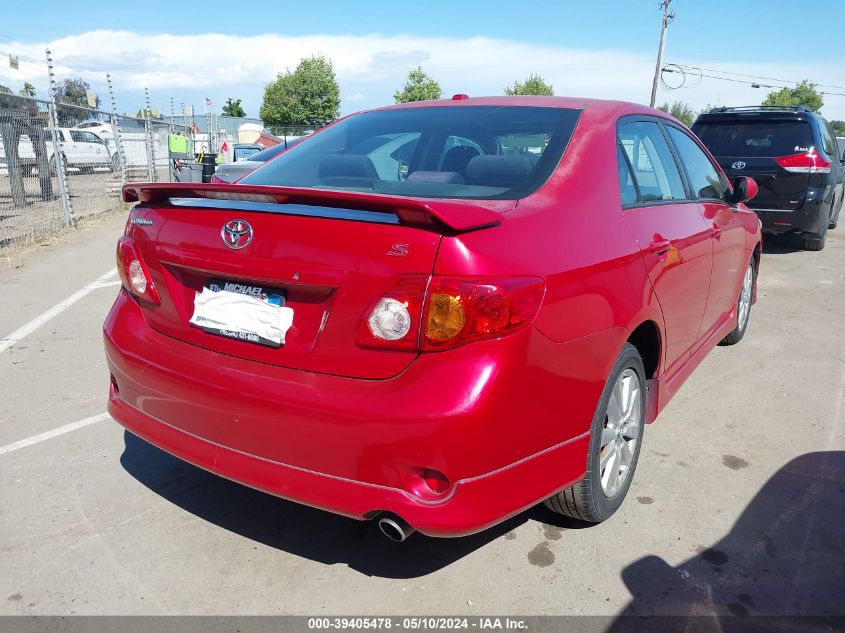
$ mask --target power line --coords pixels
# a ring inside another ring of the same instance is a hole
[[[730,75],[743,77],[747,77],[772,81],[784,82],[790,84],[797,84],[801,82],[791,80],[741,73],[701,67],[697,67],[681,64],[674,64],[680,67],[684,68]],[[832,85],[810,82],[817,86],[845,90],[845,86]]]
[[[797,82],[792,82],[788,80],[771,78],[767,78],[768,80],[782,82],[788,85],[765,84],[752,80],[740,79],[707,74],[700,71],[709,69],[677,64],[668,64],[661,69],[661,75],[664,73],[680,73],[684,78],[678,86],[671,86],[664,81],[662,81],[665,88],[672,89],[682,88],[686,82],[687,71],[694,71],[697,78],[709,78],[719,80],[748,85],[754,88],[776,88],[780,89],[793,87]],[[845,93],[825,91],[817,91],[820,95],[835,96],[845,96]],[[735,75],[749,77],[756,77],[752,75],[742,75],[738,73],[730,73]],[[710,72],[722,72],[718,71],[710,70]],[[669,67],[674,66],[677,70]]]

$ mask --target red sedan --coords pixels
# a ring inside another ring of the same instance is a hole
[[[278,496],[360,519],[377,519],[385,534],[400,541],[416,529],[430,536],[458,536],[482,530],[542,501],[555,511],[592,523],[612,516],[630,488],[644,431],[713,346],[742,339],[755,298],[761,243],[759,220],[743,203],[757,192],[753,179],[728,180],[698,140],[680,123],[659,111],[627,103],[551,97],[470,98],[460,95],[451,100],[407,104],[356,114],[336,122],[243,179],[240,184],[130,184],[122,197],[135,204],[117,249],[123,287],[105,323],[105,345],[111,376],[109,411],[127,429],[157,446],[214,473]]]

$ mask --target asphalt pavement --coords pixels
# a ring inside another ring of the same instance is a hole
[[[443,541],[416,535],[403,544],[389,542],[371,525],[279,500],[201,471],[124,432],[105,412],[108,380],[101,340],[101,325],[118,289],[113,250],[126,218],[113,214],[84,229],[27,254],[20,268],[0,272],[0,445],[0,614],[468,614],[662,614],[707,610],[728,614],[845,614],[845,545],[840,527],[845,519],[845,340],[841,331],[845,308],[845,229],[831,232],[824,252],[803,252],[785,243],[767,243],[760,271],[759,295],[745,339],[738,346],[715,348],[645,435],[638,471],[625,505],[610,521],[587,528],[537,507],[479,535]]]

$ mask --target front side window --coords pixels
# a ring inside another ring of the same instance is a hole
[[[681,130],[673,126],[667,126],[670,137],[684,165],[694,197],[701,199],[717,199],[722,200],[727,190],[727,185],[719,172],[694,140]]]
[[[245,184],[351,190],[414,197],[488,199],[517,199],[532,193],[548,179],[560,161],[580,115],[580,110],[548,107],[500,106],[436,106],[373,111],[351,116],[310,137],[292,152],[283,154],[241,180]]]
[[[633,175],[640,193],[640,201],[644,202],[686,199],[686,194],[678,168],[667,142],[656,122],[648,121],[637,121],[619,125],[619,142],[633,169]]]
[[[70,135],[73,142],[86,142],[83,134],[84,133],[76,130],[71,130]]]

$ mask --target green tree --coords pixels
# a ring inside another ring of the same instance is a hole
[[[505,87],[505,94],[509,96],[520,95],[529,95],[554,96],[553,86],[547,83],[538,75],[532,74],[523,82],[515,81],[512,87]]]
[[[56,90],[56,99],[59,103],[90,108],[86,94],[90,91],[90,86],[87,82],[80,78],[68,78],[58,84]],[[94,94],[95,107],[99,107],[100,103],[100,97]]]
[[[246,113],[241,105],[241,99],[233,100],[230,96],[222,108],[222,114],[226,116],[235,117],[245,117]]]
[[[835,135],[841,137],[845,137],[845,121],[839,120],[833,120],[829,122],[834,131]]]
[[[21,96],[30,97],[36,97],[36,90],[34,86],[29,82],[25,82],[23,87],[19,93]]]
[[[439,83],[430,76],[419,65],[417,68],[409,70],[405,84],[402,90],[397,90],[394,94],[395,103],[403,103],[439,99],[442,93]]]
[[[272,128],[292,126],[322,127],[339,116],[340,110],[340,92],[331,61],[320,54],[301,60],[295,70],[278,74],[276,80],[266,86],[262,105],[259,113],[262,120]]]
[[[682,101],[676,101],[670,106],[668,102],[661,105],[658,109],[668,113],[686,125],[691,126],[696,117],[696,113],[690,105]]]
[[[57,111],[60,126],[72,126],[86,120],[89,115],[87,111],[79,108],[90,108],[87,95],[90,90],[90,84],[79,77],[66,79],[56,85],[55,97],[58,104]],[[100,106],[100,96],[94,95],[95,108]]]
[[[776,91],[770,92],[762,102],[762,106],[791,106],[804,105],[813,111],[817,111],[821,109],[824,103],[822,96],[816,89],[816,85],[808,80],[803,80],[793,88],[786,87]]]

